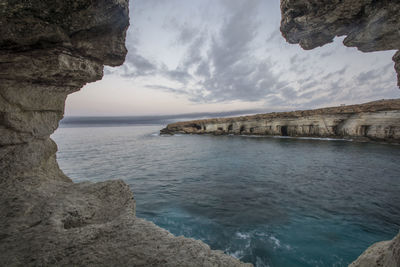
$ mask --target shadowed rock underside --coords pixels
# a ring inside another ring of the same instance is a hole
[[[0,266],[7,266],[169,266],[242,266],[241,262],[219,251],[214,251],[200,241],[175,236],[151,223],[135,217],[135,203],[132,192],[124,182],[117,180],[98,183],[74,183],[61,172],[56,161],[57,146],[50,138],[63,115],[65,100],[68,94],[77,91],[85,84],[102,78],[104,65],[116,66],[122,64],[126,56],[125,36],[129,21],[127,0],[9,0],[0,2],[0,218]]]
[[[344,45],[351,47],[355,47],[364,52],[368,52],[388,50],[400,50],[400,2],[391,0],[382,0],[378,1],[372,0],[281,0],[281,11],[282,15],[281,26],[281,30],[282,34],[289,43],[298,44],[305,49],[312,49],[332,42],[336,36],[347,36],[344,40]],[[393,58],[398,76],[398,85],[400,88],[400,52],[398,51]]]

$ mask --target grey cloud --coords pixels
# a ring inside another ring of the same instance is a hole
[[[359,84],[363,84],[369,82],[370,82],[373,80],[379,79],[382,75],[383,69],[374,69],[369,71],[363,72],[361,72],[356,78]]]
[[[187,84],[189,80],[190,80],[193,78],[187,71],[183,70],[178,70],[167,70],[159,72],[161,75],[175,81],[177,81],[183,84]]]
[[[334,54],[336,52],[333,50],[329,51],[328,51],[321,54],[320,55],[321,58],[325,58],[330,56]]]
[[[128,54],[126,60],[124,64],[120,69],[119,71],[121,76],[126,77],[133,77],[131,78],[142,76],[146,76],[153,75],[157,73],[159,68],[156,63],[149,60],[145,58],[136,52],[136,49],[131,49]]]
[[[300,56],[296,54],[292,56],[289,61],[290,61],[290,66],[289,70],[297,74],[304,73],[306,64],[304,63],[309,60],[309,57],[307,56],[300,57]]]
[[[290,59],[290,63],[293,64],[297,63],[299,57],[296,53],[296,55],[293,55]]]
[[[180,33],[178,39],[180,43],[185,44],[189,43],[195,36],[196,34],[195,28],[188,25],[189,24],[185,24],[181,26]]]
[[[280,96],[276,94],[272,94],[272,95],[267,96],[265,100],[265,105],[268,106],[272,107],[277,106],[283,106],[287,103],[286,100],[287,99],[284,99]]]
[[[120,67],[106,70],[105,74],[117,74],[123,77],[128,78],[134,78],[144,76],[148,76],[156,74],[159,70],[160,66],[153,60],[146,58],[139,53],[137,47],[139,41],[138,40],[137,36],[132,34],[133,33],[128,32],[127,41],[126,43],[128,51],[124,64]]]
[[[194,66],[198,65],[203,59],[202,53],[201,53],[206,40],[206,33],[202,32],[195,37],[188,47],[184,57],[180,64],[179,64],[178,68],[182,69],[187,70]]]
[[[273,41],[282,35],[281,34],[279,27],[278,29],[276,29],[267,37],[266,42],[268,43]]]
[[[337,74],[341,75],[345,74],[345,73],[347,70],[348,66],[344,66],[344,67],[336,72]]]
[[[208,62],[204,61],[200,61],[202,62],[197,66],[197,68],[195,72],[196,75],[202,77],[209,77],[211,74],[210,70],[210,66]]]
[[[332,92],[332,94],[337,94],[340,90],[344,88],[343,85],[343,80],[341,79],[339,79],[330,83],[330,87]]]
[[[309,81],[313,79],[314,77],[314,75],[310,75],[306,77],[298,80],[299,85],[300,84],[304,84],[304,83]]]
[[[326,95],[323,95],[319,96],[316,94],[315,94],[309,99],[311,100],[303,104],[303,107],[307,107],[307,108],[311,107],[314,108],[325,105],[326,104],[331,102],[331,100],[327,100],[327,99]]]
[[[258,101],[270,93],[277,89],[277,86],[282,86],[277,75],[272,71],[273,65],[269,60],[256,58],[251,55],[251,45],[258,32],[259,25],[254,19],[260,1],[242,2],[244,1],[224,1],[227,8],[232,11],[232,15],[222,26],[218,35],[212,38],[211,45],[206,57],[199,62],[196,73],[201,73],[205,79],[199,85],[207,91],[206,100],[211,102],[238,100],[249,101]]]
[[[281,88],[279,91],[282,96],[286,99],[289,99],[297,96],[297,92],[296,91],[293,87],[287,86],[288,87]]]
[[[334,101],[347,89],[351,88],[352,86],[348,84],[345,86],[343,76],[346,72],[348,67],[346,66],[341,69],[331,72],[327,74],[323,74],[310,76],[305,79],[299,80],[300,86],[296,99],[297,99],[303,103],[298,107],[305,108],[313,108],[328,105]]]
[[[392,62],[387,64],[382,68],[382,72],[387,73],[385,72],[392,71],[393,71],[394,67],[394,62]]]
[[[191,80],[195,79],[191,73],[189,72],[191,68],[195,68],[199,69],[198,65],[202,63],[204,64],[203,68],[194,74],[199,75],[201,71],[207,76],[207,69],[206,62],[202,62],[202,59],[201,51],[205,41],[205,35],[206,34],[202,33],[197,35],[188,46],[183,59],[180,63],[176,69],[170,70],[165,66],[160,70],[159,69],[159,74],[163,76],[171,79],[180,83],[185,84],[189,83]]]
[[[314,87],[321,83],[321,82],[314,79],[313,79],[301,85],[300,90],[300,91],[304,91]]]
[[[138,44],[138,34],[130,34],[127,43],[129,51],[126,62],[122,67],[114,69],[105,68],[105,74],[115,73],[128,78],[146,77],[147,87],[182,96],[194,102],[198,102],[257,101],[264,100],[269,105],[276,107],[280,105],[287,106],[290,102],[292,107],[310,107],[317,105],[329,104],[333,101],[342,101],[346,103],[359,99],[360,95],[367,97],[395,94],[391,91],[398,92],[393,85],[393,62],[371,71],[371,66],[366,66],[366,71],[357,73],[356,64],[351,63],[343,68],[329,72],[324,68],[322,58],[332,57],[332,66],[343,62],[341,57],[334,59],[333,55],[344,51],[334,48],[307,52],[301,51],[281,40],[279,28],[260,27],[261,18],[258,13],[261,9],[259,5],[270,1],[254,0],[249,1],[237,0],[227,0],[209,1],[201,14],[204,24],[196,18],[176,16],[177,7],[183,5],[181,1],[148,0],[147,0],[138,2],[132,12],[147,12],[156,6],[158,11],[168,8],[173,12],[161,17],[150,13],[154,20],[164,24],[162,31],[168,31],[172,46],[183,50],[184,54],[177,66],[172,68],[161,62],[145,56],[140,52],[148,49],[145,44]],[[173,82],[174,86],[169,87],[151,80],[154,76],[163,77]],[[262,50],[267,51],[276,62],[257,54],[260,50],[259,41],[263,44]],[[266,28],[268,33],[260,40],[259,32],[264,33]],[[175,62],[176,58],[168,57],[168,63]],[[212,26],[203,20],[212,18]],[[280,52],[284,53],[283,57],[271,54]]]
[[[329,79],[333,77],[336,77],[340,75],[341,76],[345,74],[348,68],[348,66],[346,66],[341,69],[337,71],[333,72],[331,72],[322,77],[321,80],[324,81]]]
[[[157,70],[157,68],[156,64],[152,62],[140,55],[136,53],[132,53],[128,56],[127,61],[128,65],[132,67],[134,70],[135,75],[140,76],[152,74]]]
[[[293,55],[290,59],[290,63],[293,64],[304,64],[305,61],[309,59],[309,56],[307,55],[300,56],[297,54]]]
[[[178,21],[175,17],[173,17],[164,22],[163,29],[177,33],[177,37],[176,42],[181,45],[185,45],[191,42],[196,35],[197,31],[197,29],[188,22],[186,21],[182,23]]]
[[[258,59],[252,55],[252,43],[258,32],[259,24],[254,18],[261,1],[244,2],[237,0],[223,1],[226,8],[230,13],[217,34],[212,36],[207,43],[208,34],[201,32],[187,45],[187,50],[183,59],[176,70],[162,70],[163,74],[183,84],[183,88],[166,88],[161,86],[157,88],[180,94],[186,94],[193,102],[220,102],[237,100],[248,101],[258,101],[267,95],[285,86],[285,82],[279,81],[279,76],[272,71],[274,67],[272,61],[265,59]],[[184,87],[191,83],[193,88]],[[177,29],[182,31],[182,27]]]
[[[159,90],[176,94],[187,95],[188,95],[188,92],[182,89],[179,89],[171,87],[164,86],[158,85],[146,85],[145,87],[149,88],[150,89],[154,89]]]
[[[156,76],[161,76],[176,82],[176,86],[165,86],[161,84],[151,84],[151,80],[146,87],[183,96],[191,101],[201,103],[205,102],[210,103],[236,101],[256,101],[265,100],[268,105],[278,106],[290,103],[292,107],[309,107],[321,105],[340,99],[354,99],[357,95],[354,88],[368,82],[372,86],[378,86],[380,77],[385,71],[389,72],[390,65],[385,66],[380,72],[370,71],[360,73],[350,82],[344,78],[349,66],[328,73],[318,70],[311,70],[315,60],[312,53],[298,53],[289,58],[290,65],[287,70],[278,69],[279,64],[267,58],[260,58],[254,55],[254,42],[259,34],[260,24],[257,20],[260,0],[249,1],[235,0],[221,0],[225,8],[224,19],[217,31],[209,31],[202,25],[197,25],[187,21],[183,22],[173,19],[166,19],[164,30],[174,31],[176,43],[185,52],[177,67],[172,69],[161,63],[155,61],[140,54],[136,48],[137,44],[136,40],[129,40],[129,52],[126,62],[120,72],[123,77]],[[294,81],[283,80],[281,71],[290,72],[301,78]],[[280,35],[278,27],[267,36],[266,41],[276,41]],[[331,50],[323,53],[317,53],[318,58],[330,57],[335,51]]]
[[[303,93],[297,96],[300,98],[311,99],[314,94],[315,96],[316,90],[311,90],[313,91],[310,91]]]

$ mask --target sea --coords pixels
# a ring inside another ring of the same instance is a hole
[[[57,158],[61,169],[76,182],[90,181],[95,182],[122,178],[134,192],[137,208],[137,216],[148,220],[178,236],[184,236],[204,241],[213,249],[218,249],[243,261],[259,266],[346,266],[353,261],[366,249],[375,242],[392,239],[400,230],[400,146],[374,143],[364,143],[331,139],[243,136],[181,135],[163,136],[158,133],[168,122],[190,118],[176,117],[149,117],[101,117],[93,118],[67,117],[61,123],[60,128],[51,136],[58,144]]]

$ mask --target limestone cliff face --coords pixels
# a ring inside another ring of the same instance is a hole
[[[88,183],[75,184],[61,172],[56,161],[57,146],[49,137],[58,126],[59,121],[63,116],[65,100],[68,94],[78,90],[85,84],[102,78],[104,65],[116,66],[122,64],[126,55],[125,36],[129,22],[128,11],[128,0],[0,0],[0,266],[157,266],[236,266],[243,265],[239,261],[218,251],[213,251],[202,242],[175,236],[151,223],[135,217],[135,202],[128,186],[123,181],[110,181],[96,184]]]
[[[400,99],[396,100],[384,100],[364,104],[312,110],[263,114],[231,118],[213,119],[174,123],[167,126],[161,133],[168,134],[178,133],[201,134],[230,134],[253,135],[270,135],[304,137],[320,137],[349,138],[363,140],[370,140],[400,143]]]
[[[344,45],[351,47],[356,47],[363,52],[367,52],[387,50],[400,50],[400,1],[384,0],[377,1],[373,0],[281,0],[281,10],[282,14],[281,27],[281,32],[288,42],[294,44],[299,44],[305,49],[310,49],[330,43],[337,36],[347,36],[344,40]],[[395,68],[398,74],[398,84],[400,88],[400,58],[399,51],[393,58],[396,65]]]

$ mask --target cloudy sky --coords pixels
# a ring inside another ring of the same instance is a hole
[[[331,44],[309,51],[302,50],[299,46],[287,44],[279,31],[280,17],[279,0],[131,0],[130,7],[131,25],[129,29],[126,43],[129,51],[124,65],[116,68],[106,67],[103,80],[89,84],[80,91],[69,96],[67,101],[66,115],[149,115],[258,109],[264,111],[274,111],[304,109],[365,102],[374,100],[400,97],[392,61],[393,51],[378,52],[365,54],[353,48],[347,48],[342,45],[342,38],[338,38]]]

